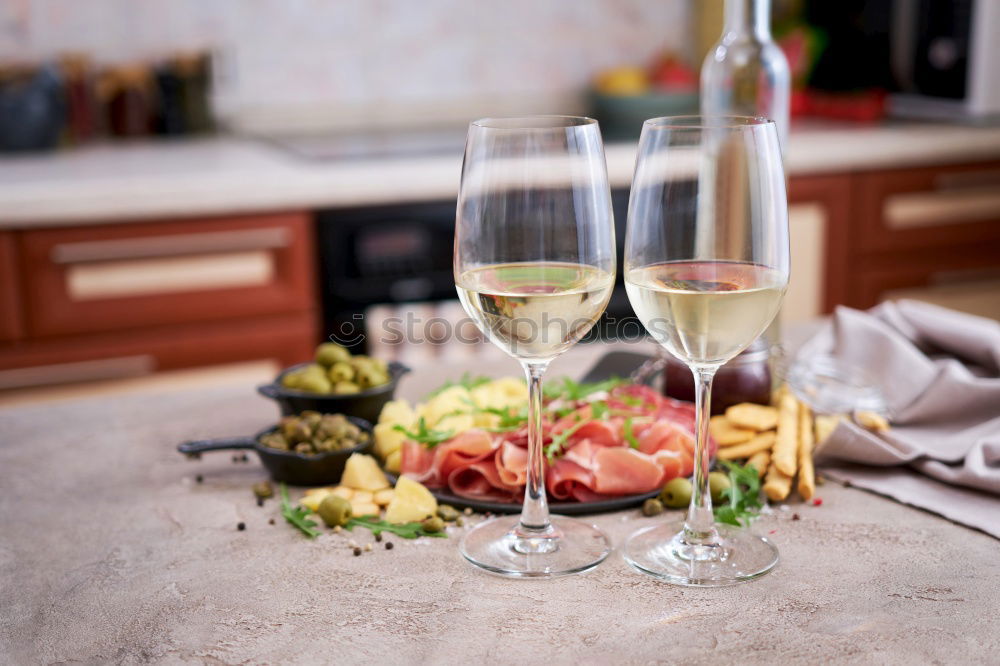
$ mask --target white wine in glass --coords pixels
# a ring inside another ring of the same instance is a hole
[[[691,504],[682,524],[665,523],[635,532],[622,548],[626,561],[639,570],[681,585],[720,586],[752,579],[771,571],[779,559],[776,547],[747,529],[715,524],[708,481],[710,458],[707,437],[712,381],[717,369],[749,346],[773,322],[787,287],[789,272],[787,204],[780,150],[774,122],[759,118],[712,116],[651,119],[644,124],[630,199],[625,258],[625,284],[633,308],[651,336],[673,355],[688,365],[694,375],[696,402],[696,435],[694,477]]]
[[[601,563],[610,553],[610,543],[601,530],[584,521],[549,515],[545,486],[546,465],[542,450],[542,377],[549,362],[584,337],[605,310],[613,288],[616,266],[614,228],[602,141],[596,120],[563,116],[485,119],[471,123],[467,141],[457,211],[454,268],[456,286],[462,305],[488,339],[522,364],[529,387],[527,478],[521,516],[491,519],[466,533],[459,547],[467,561],[491,572],[514,577],[550,577],[587,571]]]

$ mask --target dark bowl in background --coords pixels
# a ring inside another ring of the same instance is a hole
[[[250,449],[254,450],[274,481],[300,486],[314,486],[333,485],[339,483],[348,458],[355,453],[369,453],[373,445],[372,424],[366,420],[348,416],[348,420],[369,434],[369,440],[363,444],[349,449],[327,452],[315,455],[308,455],[271,448],[260,443],[261,437],[278,429],[277,425],[267,428],[250,437],[241,437],[201,440],[186,442],[178,446],[178,451],[189,456],[196,456],[209,451]]]
[[[308,410],[331,414],[338,413],[376,423],[384,405],[392,399],[400,378],[411,369],[395,361],[388,364],[390,381],[383,385],[352,394],[317,394],[284,387],[281,383],[284,376],[309,364],[304,363],[289,367],[280,373],[272,384],[257,386],[258,393],[278,402],[282,416],[296,415]]]

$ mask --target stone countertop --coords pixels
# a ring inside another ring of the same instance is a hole
[[[305,160],[264,141],[226,136],[211,139],[110,144],[51,154],[0,157],[0,228],[18,228],[290,210],[304,210],[447,199],[456,196],[462,156],[454,155],[360,160]],[[977,128],[936,124],[896,123],[873,126],[810,124],[796,126],[791,134],[788,164],[791,175],[813,174],[1000,159],[1000,127]],[[606,147],[609,175],[613,187],[629,187],[634,166],[635,143],[611,143]]]
[[[257,462],[233,463],[229,453],[205,454],[199,462],[185,459],[174,450],[177,443],[190,438],[250,433],[277,417],[276,409],[247,386],[0,409],[0,661],[7,663],[390,663],[681,663],[987,663],[1000,654],[1000,541],[931,515],[858,490],[827,483],[818,489],[823,506],[792,505],[760,520],[755,528],[778,544],[782,560],[777,570],[757,581],[730,588],[690,589],[671,586],[632,571],[617,554],[588,574],[549,581],[509,581],[474,570],[457,555],[458,527],[448,539],[392,540],[396,548],[352,556],[346,538],[328,532],[311,542],[282,521],[275,500],[258,509],[249,487],[266,476]],[[635,510],[593,517],[618,546],[633,529],[650,523]],[[464,368],[420,370],[404,380],[403,393],[412,396]],[[583,367],[573,349],[553,372]],[[352,537],[365,544],[371,536],[360,532]]]

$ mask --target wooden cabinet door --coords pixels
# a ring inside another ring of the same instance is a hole
[[[154,326],[206,322],[282,313],[314,311],[317,307],[315,291],[316,275],[311,218],[304,212],[224,218],[30,230],[20,234],[28,334],[39,337],[122,330]]]
[[[851,249],[850,210],[852,184],[850,175],[793,177],[789,184],[789,219],[792,267],[790,283],[782,309],[782,322],[787,323],[812,319],[821,314],[829,312],[838,304],[850,304],[852,300],[849,265]]]
[[[23,323],[21,309],[19,277],[18,272],[14,233],[9,231],[0,231],[0,341],[12,341],[20,339],[23,335]]]

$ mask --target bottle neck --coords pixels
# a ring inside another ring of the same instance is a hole
[[[724,38],[728,40],[751,37],[762,42],[771,41],[770,24],[770,0],[725,0],[725,11]]]

